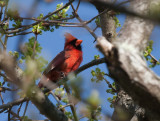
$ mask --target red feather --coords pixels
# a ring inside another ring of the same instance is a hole
[[[38,85],[40,88],[44,86],[42,85],[49,80],[53,82],[57,82],[62,76],[62,72],[63,73],[65,77],[69,72],[75,71],[80,65],[83,59],[82,55],[83,55],[81,48],[81,46],[82,40],[79,40],[73,36],[69,33],[66,33],[65,36],[65,43],[64,50],[57,55],[49,64],[43,73],[43,75],[39,84]]]

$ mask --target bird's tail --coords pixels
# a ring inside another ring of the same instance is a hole
[[[45,83],[47,83],[49,79],[44,75],[42,75],[42,76],[39,83],[38,84],[39,89],[40,88],[44,87]]]
[[[40,88],[44,87],[48,88],[53,86],[52,85],[54,86],[57,81],[61,79],[61,72],[59,71],[52,71],[46,75],[42,75],[42,76],[39,83],[38,84],[39,89]]]

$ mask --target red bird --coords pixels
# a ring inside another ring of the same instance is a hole
[[[65,41],[64,50],[57,55],[49,64],[48,66],[43,73],[42,79],[41,80],[38,85],[41,89],[42,88],[44,83],[50,80],[51,81],[55,83],[56,82],[60,79],[65,76],[70,72],[75,71],[80,65],[83,59],[82,55],[83,55],[82,51],[82,47],[81,46],[82,40],[79,40],[73,36],[69,33],[66,33],[65,36]],[[43,78],[44,77],[46,78]]]

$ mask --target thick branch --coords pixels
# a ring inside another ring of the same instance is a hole
[[[121,86],[116,83],[117,87],[116,88],[117,95],[116,99],[114,103],[114,111],[112,116],[112,120],[115,121],[129,121],[135,113],[135,104],[130,96],[126,93],[124,91],[122,88],[119,87]],[[116,29],[115,16],[114,11],[108,8],[108,9],[104,6],[105,7],[100,6],[100,5],[93,2],[93,3],[96,7],[98,10],[100,14],[100,21],[103,35],[107,40],[111,42],[115,39],[117,35],[116,34]],[[110,2],[112,1],[108,0],[106,1]],[[114,0],[113,5],[115,2]],[[102,11],[104,12],[101,12]]]
[[[105,38],[102,38],[98,39],[98,46],[101,51],[105,56],[107,59],[107,64],[109,71],[111,75],[122,87],[129,95],[143,107],[146,109],[148,109],[153,112],[151,113],[159,114],[160,112],[159,108],[160,106],[160,78],[155,75],[147,66],[145,62],[141,56],[143,51],[146,46],[147,41],[151,33],[153,28],[153,24],[151,24],[149,20],[142,19],[135,17],[128,16],[118,38],[115,40],[113,44],[109,43]],[[131,4],[131,8],[135,11],[145,15],[148,13],[149,8],[150,4],[150,1],[146,0],[134,0]]]
[[[49,100],[47,96],[45,96],[43,92],[41,92],[38,88],[38,90],[35,88],[33,88],[32,91],[32,95],[29,97],[32,102],[39,110],[41,114],[43,114],[51,120],[54,121],[68,121],[67,117],[64,115],[64,113],[57,109],[57,107],[53,105],[53,103]]]
[[[111,9],[107,8],[105,8],[107,7],[103,5],[103,6],[98,3],[99,2],[91,1],[91,3],[95,5],[95,6],[99,12],[100,14],[100,20],[102,32],[103,36],[106,37],[107,40],[110,41],[116,37],[116,30],[115,19],[114,21],[115,14],[111,14],[115,12],[111,11]],[[105,1],[111,3],[111,0],[110,0]]]
[[[102,59],[97,59],[90,62],[82,66],[75,71],[75,74],[77,74],[85,70],[86,70],[86,69],[99,64],[105,63],[105,58],[100,58]]]
[[[25,81],[29,81],[22,78],[24,78],[22,74],[21,75],[19,69],[16,68],[14,59],[7,55],[3,53],[1,53],[0,56],[0,69],[2,69],[11,80],[12,78],[12,83],[16,84],[18,86],[23,90],[23,89],[26,89],[25,91],[27,96],[32,102],[39,110],[39,111],[51,120],[62,121],[66,121],[68,120],[66,116],[65,116],[63,112],[59,111],[44,94],[38,87],[32,86],[27,86],[27,82]],[[13,103],[11,103],[4,105],[3,104],[0,108],[3,108],[12,107],[12,105],[15,105],[19,103],[20,102],[26,101],[26,99],[19,99],[21,100]],[[24,88],[24,85],[26,85],[26,87]],[[14,70],[16,71],[13,71]]]
[[[125,91],[131,95],[133,99],[146,109],[148,109],[154,113],[158,114],[159,116],[160,110],[159,111],[160,104],[160,93],[159,95],[160,87],[160,78],[158,77],[149,69],[144,61],[140,55],[134,51],[130,50],[122,50],[125,48],[121,47],[115,47],[110,43],[105,40],[105,38],[100,38],[102,39],[98,39],[98,45],[101,50],[106,57],[107,58],[107,62],[108,68],[112,77],[120,84]]]
[[[105,58],[101,58],[101,59],[94,60],[82,66],[75,71],[75,74],[78,74],[86,69],[99,64],[105,63]],[[28,100],[27,98],[21,98],[17,100],[3,105],[0,105],[0,109],[8,108],[12,106],[19,105],[19,104]],[[44,90],[44,93],[48,92],[50,90]],[[56,87],[58,86],[53,86]],[[62,81],[61,82],[62,84]]]
[[[127,14],[128,15],[134,16],[148,20],[152,20],[150,21],[158,23],[160,22],[160,17],[153,12],[154,13],[150,13],[150,16],[148,13],[148,15],[133,11],[132,9],[122,6],[116,5],[111,2],[109,1],[111,0],[89,0],[90,2],[97,5],[98,6],[102,6],[100,7],[104,9],[105,8],[109,9],[108,8],[112,10]],[[156,6],[152,8],[159,7],[159,0],[156,0],[156,2],[152,2],[153,4],[151,5]],[[130,0],[133,1],[135,0]],[[147,0],[149,1],[151,0]]]

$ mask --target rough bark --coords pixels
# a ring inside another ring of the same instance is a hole
[[[138,104],[143,107],[152,114],[154,115],[155,119],[160,117],[159,116],[160,110],[159,111],[160,103],[160,97],[159,93],[160,89],[160,78],[155,75],[147,66],[142,56],[143,52],[145,48],[154,25],[148,20],[147,20],[140,18],[131,16],[127,16],[125,23],[118,37],[113,41],[111,43],[106,41],[107,37],[98,39],[98,47],[100,50],[105,56],[107,60],[107,64],[109,71],[112,76],[117,82],[133,99]],[[151,5],[150,0],[135,0],[131,2],[130,9],[135,12],[146,15],[148,15],[150,5]],[[135,112],[136,116],[134,114],[131,120],[142,120],[137,117],[139,112]],[[143,108],[142,110],[141,108],[140,113],[144,112]],[[133,105],[134,109],[138,107]],[[155,4],[155,1],[151,1],[154,2]]]
[[[104,12],[104,13],[100,15],[100,20],[102,32],[102,34],[108,41],[112,41],[116,36],[116,27],[114,18],[115,16],[114,12],[108,8],[106,8],[105,4],[104,6],[98,5],[97,4],[95,1],[91,1],[92,4],[94,4],[98,11],[100,13]],[[111,2],[111,0],[106,0],[107,2]]]
[[[132,119],[132,118],[135,113],[135,108],[136,106],[133,101],[131,97],[126,93],[125,92],[118,84],[117,87],[117,95],[116,100],[114,104],[114,111],[112,116],[112,120],[115,121],[124,121]],[[110,13],[114,11],[112,10],[111,10],[104,5],[104,6],[97,4],[96,0],[95,2],[91,1],[96,7],[99,12],[100,13],[104,11],[106,11],[106,12],[100,15],[100,20],[102,32],[103,36],[109,41],[111,42],[116,36],[116,27],[114,17],[116,16]],[[108,2],[112,3],[110,2],[112,1],[108,0],[107,1]],[[103,1],[103,2],[107,2],[105,1]]]

